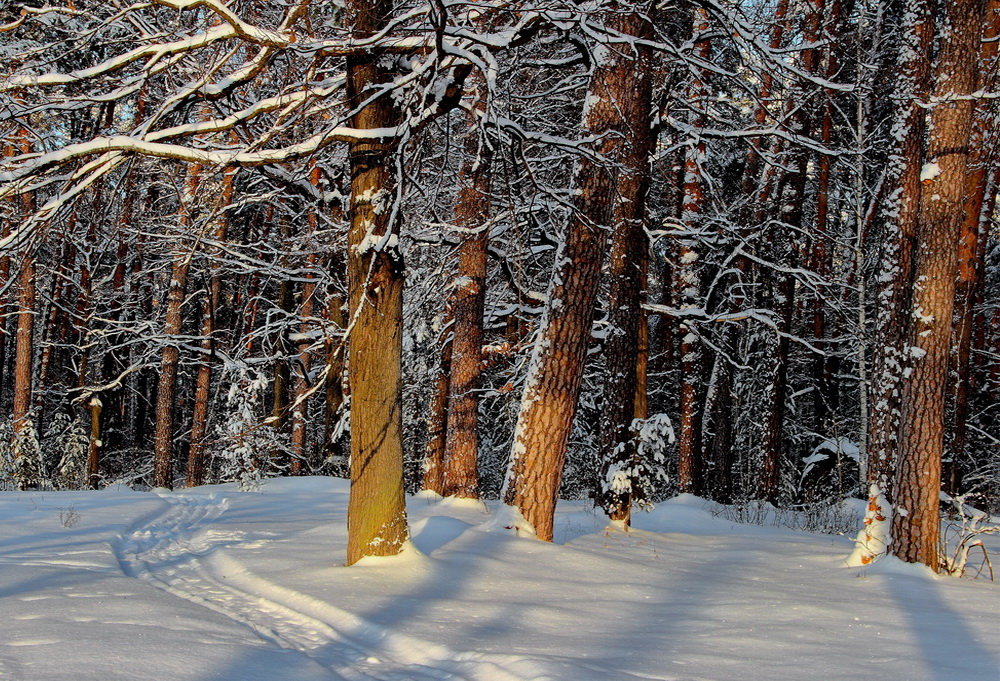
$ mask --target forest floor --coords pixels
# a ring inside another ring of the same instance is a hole
[[[97,492],[0,492],[0,678],[4,681],[292,681],[368,680],[389,681],[764,681],[926,681],[997,681],[1000,677],[1000,583],[935,576],[923,568],[888,560],[862,569],[843,566],[853,544],[845,537],[733,523],[697,497],[680,497],[638,516],[630,533],[608,529],[603,516],[583,502],[560,503],[556,545],[515,537],[495,525],[484,505],[419,496],[408,499],[413,545],[401,556],[343,567],[347,481],[324,478],[270,480],[260,492],[239,492],[232,484],[157,494],[116,488]]]

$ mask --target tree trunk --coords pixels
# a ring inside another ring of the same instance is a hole
[[[959,241],[952,353],[950,426],[946,443],[946,461],[942,469],[944,490],[953,495],[961,493],[963,474],[971,462],[966,451],[971,372],[971,355],[976,301],[985,282],[984,272],[989,222],[992,218],[992,202],[986,200],[987,186],[990,182],[990,163],[1000,151],[1000,109],[995,102],[981,101],[976,106],[968,171],[965,211]],[[981,90],[996,91],[999,83],[997,57],[1000,34],[1000,0],[992,0],[987,6],[986,23],[980,57],[980,73],[994,75],[978,85]]]
[[[327,459],[342,456],[341,438],[338,428],[340,421],[340,414],[344,401],[343,379],[345,348],[345,339],[341,337],[333,337],[328,335],[324,342],[324,351],[326,356],[327,368],[324,396],[324,454]],[[327,307],[327,320],[338,329],[343,330],[345,326],[343,307],[343,296],[336,294],[331,294]]]
[[[348,366],[351,391],[351,489],[348,512],[348,566],[365,556],[398,554],[408,538],[404,500],[401,408],[402,404],[401,379],[403,262],[398,249],[398,227],[393,208],[396,191],[393,144],[372,139],[349,144],[351,180],[348,270],[351,327]],[[367,98],[375,86],[392,80],[393,74],[381,65],[382,56],[350,56],[347,61],[347,92],[350,106],[357,106]],[[361,39],[377,31],[391,15],[391,6],[383,0],[352,0],[348,5],[354,37]],[[352,126],[359,129],[393,127],[400,117],[389,97],[383,96],[365,105],[352,117]]]
[[[462,234],[458,254],[458,273],[452,284],[452,333],[443,475],[443,495],[464,498],[478,498],[478,392],[483,363],[482,351],[489,229],[492,154],[491,141],[483,134],[475,134],[478,124],[480,132],[485,129],[486,93],[485,83],[477,76],[473,90],[475,101],[469,119],[470,130],[465,147],[466,155],[460,175],[461,184],[455,211],[455,223]]]
[[[892,483],[898,440],[901,389],[912,276],[912,253],[920,190],[920,173],[925,126],[925,111],[921,106],[929,91],[930,65],[934,26],[927,0],[916,0],[906,18],[900,59],[898,92],[900,100],[893,127],[895,139],[901,141],[890,156],[886,181],[896,186],[883,212],[885,232],[880,260],[873,346],[874,353],[869,390],[870,410],[867,439],[867,480],[869,489],[874,485],[891,503],[893,496]]]
[[[444,472],[445,468],[445,451],[447,435],[448,404],[453,346],[451,338],[451,310],[447,309],[445,315],[445,321],[440,340],[440,361],[437,374],[434,380],[433,391],[429,408],[426,449],[423,470],[423,489],[432,491],[443,496],[445,492]]]
[[[965,0],[947,3],[945,28],[936,73],[935,95],[941,99],[930,110],[929,141],[923,168],[914,259],[912,315],[909,338],[911,362],[909,379],[904,382],[891,552],[906,562],[922,562],[935,570],[940,569],[938,543],[940,530],[939,497],[949,350],[955,287],[956,246],[963,217],[968,149],[975,101],[948,97],[970,95],[976,88],[979,47],[985,1]]]
[[[201,347],[202,353],[196,376],[191,430],[186,471],[186,483],[188,487],[198,486],[204,483],[205,445],[209,413],[209,406],[213,369],[213,363],[216,359],[216,321],[222,288],[222,282],[216,271],[218,265],[210,260],[207,288],[202,299]],[[219,199],[214,208],[218,215],[212,235],[214,241],[221,242],[227,238],[230,217],[227,211],[232,204],[235,178],[238,169],[233,167],[224,169]],[[207,252],[210,258],[220,256],[218,248],[208,248]]]
[[[276,340],[279,356],[274,365],[274,377],[272,387],[272,420],[270,425],[276,433],[283,433],[287,421],[289,405],[288,401],[290,378],[289,363],[286,356],[288,350],[282,332]],[[281,317],[283,325],[291,316],[294,304],[294,294],[292,282],[284,278],[279,284],[276,303],[278,308],[282,313]],[[285,217],[279,217],[280,222],[279,229],[281,242],[287,244],[291,242],[292,234],[291,226]],[[276,467],[280,467],[285,462],[278,460],[274,460]],[[288,266],[287,256],[282,258],[282,266]]]
[[[22,439],[31,428],[33,361],[33,334],[36,300],[36,270],[35,255],[27,246],[20,265],[18,276],[18,294],[13,382],[12,428],[14,438],[14,458],[25,455]],[[21,198],[21,214],[25,219],[33,214],[35,206],[33,195],[25,194]],[[29,153],[32,147],[26,130],[22,129],[18,131],[19,145],[22,153]]]
[[[312,271],[318,264],[317,253],[310,253],[306,260],[306,280],[302,287],[299,310],[301,340],[297,343],[298,360],[294,383],[293,402],[291,413],[291,456],[290,471],[292,475],[302,475],[308,463],[307,430],[308,400],[310,393],[309,374],[312,360],[310,349],[312,342],[310,334],[315,328],[315,322],[312,318],[315,305],[316,289],[315,276]],[[316,211],[310,211],[308,218],[310,239],[316,233],[319,223]],[[313,185],[318,187],[321,176],[321,169],[314,165],[310,174],[310,179]]]
[[[518,528],[545,541],[552,541],[554,511],[560,485],[567,444],[575,413],[586,352],[590,340],[594,307],[617,179],[613,170],[584,157],[578,161],[575,179],[574,211],[558,251],[538,335],[528,370],[503,495],[506,504],[516,506],[528,526]],[[607,49],[607,58],[593,66],[583,125],[588,133],[600,139],[596,150],[608,160],[618,161],[626,145],[622,138],[629,133],[620,107],[634,98],[636,57],[632,50]],[[646,21],[637,13],[608,14],[603,15],[607,26],[626,35],[642,35]]]
[[[183,321],[182,310],[192,253],[179,253],[172,266],[166,301],[165,319],[163,333],[165,345],[162,352],[156,397],[155,414],[153,487],[173,488],[173,434],[178,366],[180,350],[173,340],[181,331]],[[179,221],[182,232],[193,224],[194,199],[199,188],[201,169],[197,164],[189,168],[185,185],[185,192],[180,201]]]
[[[693,323],[682,314],[679,321],[681,368],[677,477],[678,487],[682,493],[701,494],[703,481],[702,422],[704,400],[703,378],[704,360],[701,340]],[[674,269],[677,304],[681,312],[695,312],[703,307],[703,297],[701,292],[700,233],[704,229],[703,216],[706,207],[704,181],[702,164],[705,160],[706,148],[704,141],[699,140],[688,151],[685,160],[684,193],[681,221],[686,234],[680,241],[679,257]],[[698,73],[691,88],[694,99],[695,128],[704,127],[706,100],[709,92],[703,80],[705,75]],[[697,9],[693,26],[693,36],[697,38],[709,30],[708,17],[706,10]],[[701,59],[708,60],[711,52],[710,40],[702,39],[695,44],[695,51]]]
[[[611,520],[629,525],[632,503],[643,500],[639,479],[640,471],[631,426],[639,411],[646,412],[645,365],[648,337],[643,336],[644,318],[641,311],[649,245],[645,230],[646,201],[650,177],[650,155],[654,141],[651,132],[653,59],[649,48],[636,48],[633,85],[618,102],[625,142],[618,152],[621,163],[611,217],[611,241],[609,253],[608,331],[604,346],[605,359],[604,402],[600,418],[600,485],[597,500]],[[650,24],[642,23],[640,38],[651,37]]]

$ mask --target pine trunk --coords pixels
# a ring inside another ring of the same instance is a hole
[[[934,27],[927,0],[916,0],[905,17],[904,44],[899,63],[899,105],[893,127],[894,137],[901,143],[890,156],[886,182],[896,185],[884,212],[885,231],[877,295],[869,401],[867,481],[869,489],[874,485],[891,503],[895,456],[897,451],[902,380],[912,276],[912,246],[915,233],[920,189],[920,173],[925,127],[925,112],[921,105],[929,92],[930,58]]]
[[[964,214],[967,162],[975,101],[966,97],[976,90],[979,47],[985,3],[981,0],[963,0],[947,4],[945,28],[936,73],[935,95],[939,98],[929,115],[929,141],[922,173],[924,183],[920,195],[913,277],[913,295],[909,339],[912,367],[904,385],[892,531],[891,552],[906,562],[921,562],[936,570],[940,569],[938,546],[940,530],[939,499],[949,352],[956,277],[956,247]]]
[[[192,253],[181,253],[176,256],[171,269],[171,276],[168,286],[163,334],[165,343],[162,353],[156,395],[154,437],[154,458],[153,487],[173,488],[173,435],[178,367],[180,351],[174,340],[181,330],[183,321],[182,310]],[[185,185],[185,192],[180,201],[179,219],[182,231],[193,224],[193,204],[199,185],[201,168],[196,165],[189,168]]]
[[[465,146],[466,155],[460,174],[461,185],[455,210],[455,223],[462,235],[458,253],[458,276],[452,283],[452,341],[443,470],[443,495],[464,498],[479,498],[478,459],[478,430],[479,386],[483,365],[483,319],[485,302],[490,208],[492,152],[491,141],[483,134],[470,133]],[[477,76],[473,90],[475,101],[469,117],[469,130],[483,129],[486,106],[486,85]]]
[[[557,252],[539,332],[528,369],[503,496],[505,503],[517,507],[529,527],[518,528],[546,541],[553,539],[553,519],[569,437],[576,409],[586,353],[590,341],[594,308],[617,181],[614,170],[597,164],[592,158],[580,158],[575,175],[574,211]],[[583,122],[587,133],[600,139],[596,150],[607,159],[618,161],[626,147],[623,138],[629,133],[620,106],[634,99],[636,53],[630,50],[607,49],[607,58],[593,66]],[[604,14],[607,26],[626,35],[643,35],[645,21],[638,13]]]
[[[620,167],[611,219],[611,240],[607,275],[609,284],[607,310],[608,331],[604,346],[605,359],[604,402],[600,418],[600,487],[597,499],[610,519],[629,525],[633,501],[642,501],[636,448],[633,442],[632,422],[640,411],[646,413],[645,366],[648,338],[643,337],[644,318],[641,311],[649,246],[645,231],[646,201],[650,177],[650,157],[653,141],[651,133],[653,57],[649,48],[636,48],[633,86],[624,93],[627,98],[618,102],[626,141],[619,151]],[[643,34],[636,37],[650,38],[650,25],[642,24]]]

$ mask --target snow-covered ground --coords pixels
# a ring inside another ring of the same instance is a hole
[[[1000,672],[1000,584],[933,576],[924,569],[887,560],[867,569],[843,567],[852,543],[845,538],[736,524],[710,514],[704,501],[684,496],[636,518],[637,529],[627,534],[606,530],[603,517],[578,501],[560,504],[557,544],[549,545],[492,528],[483,505],[419,497],[408,500],[414,547],[402,556],[343,567],[347,483],[333,478],[271,480],[260,493],[243,493],[228,485],[157,494],[128,491],[0,494],[0,678],[4,681],[208,681],[356,680],[585,681],[687,680],[712,681],[998,681]]]

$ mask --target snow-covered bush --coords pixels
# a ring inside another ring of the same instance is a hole
[[[0,424],[0,486],[21,489],[40,488],[47,477],[41,455],[41,450],[32,419],[27,418],[19,434],[15,434],[11,422],[7,420]]]
[[[994,523],[988,514],[971,506],[967,495],[952,497],[942,492],[941,497],[943,502],[950,504],[950,512],[944,521],[941,534],[939,554],[943,563],[944,571],[954,576],[965,576],[969,571],[970,557],[975,548],[983,555],[974,576],[980,576],[985,572],[993,580],[992,562],[982,539],[985,535],[1000,534],[1000,525]]]
[[[634,419],[631,425],[633,436],[631,446],[635,447],[634,456],[626,457],[622,456],[623,445],[619,445],[615,453],[614,462],[609,467],[602,484],[602,492],[605,497],[619,497],[626,498],[645,510],[649,510],[656,495],[658,483],[665,483],[667,479],[665,468],[667,447],[675,441],[675,435],[669,415],[660,413],[644,419]]]
[[[259,489],[261,482],[275,466],[276,454],[283,450],[279,436],[260,413],[262,399],[270,380],[267,375],[244,364],[233,364],[226,368],[230,382],[226,400],[226,409],[216,431],[219,445],[215,453],[221,481],[226,482],[238,481],[241,488],[246,491]]]
[[[52,475],[54,484],[61,489],[78,489],[84,487],[89,446],[89,437],[80,418],[75,419],[63,412],[57,412],[45,432],[43,439],[43,451],[59,458]]]

